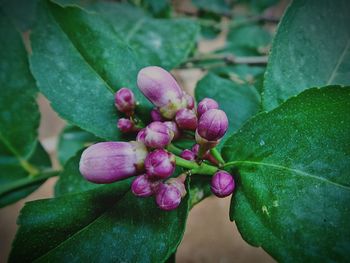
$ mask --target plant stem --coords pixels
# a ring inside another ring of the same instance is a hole
[[[60,171],[49,171],[37,174],[28,176],[22,179],[14,181],[14,182],[3,187],[0,187],[0,197],[13,191],[18,190],[24,187],[29,186],[36,183],[58,175]]]
[[[227,64],[242,64],[259,65],[263,65],[267,64],[268,56],[257,56],[237,57],[236,56],[229,54],[216,54],[211,53],[207,54],[202,54],[189,58],[185,63],[185,65],[190,62],[194,63],[209,60],[222,60]]]
[[[176,155],[180,155],[182,153],[182,149],[181,149],[177,147],[173,144],[169,144],[166,149],[170,152]]]
[[[180,157],[176,156],[176,165],[189,169],[190,169],[191,173],[194,174],[198,174],[213,175],[218,169],[218,167],[212,166],[205,163],[201,163],[200,165],[195,162],[186,160]]]
[[[211,149],[210,152],[213,156],[220,164],[220,165],[224,165],[225,163],[225,162],[220,153],[217,149],[217,147],[216,149],[215,147]]]

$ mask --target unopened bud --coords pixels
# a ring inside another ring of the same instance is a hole
[[[133,112],[135,108],[135,101],[133,92],[130,89],[126,88],[122,88],[118,90],[115,95],[115,105],[119,111],[124,113],[129,116],[132,115]]]
[[[136,173],[142,170],[147,153],[147,150],[142,143],[132,142],[101,142],[88,147],[82,154],[79,165],[80,173],[84,176],[86,180],[96,183],[110,183],[136,175]]]
[[[137,131],[137,127],[136,129],[134,122],[132,120],[125,118],[120,118],[118,121],[117,125],[118,129],[124,133],[127,133]]]
[[[148,154],[145,160],[145,166],[146,172],[149,177],[149,178],[156,179],[163,179],[167,178],[172,175],[175,170],[175,156],[171,153],[163,149],[158,149]]]
[[[219,107],[218,103],[214,100],[210,98],[205,98],[199,102],[197,108],[197,112],[199,117],[207,111],[211,109],[218,109]]]
[[[153,193],[153,182],[144,174],[137,176],[134,180],[131,186],[131,191],[132,189],[133,194],[139,197],[147,197],[152,195]]]
[[[185,96],[187,104],[187,108],[192,110],[193,108],[194,110],[195,105],[195,101],[193,97],[194,96],[188,95],[190,94],[185,94]]]
[[[196,154],[192,151],[188,149],[186,149],[181,152],[180,157],[186,160],[192,161],[196,159]]]
[[[163,210],[167,210],[167,211],[175,209],[180,205],[181,201],[181,192],[176,186],[169,184],[161,184],[156,195],[156,202],[159,208]]]
[[[148,125],[145,129],[144,136],[144,142],[146,146],[153,148],[163,148],[169,144],[172,140],[174,136],[173,132],[163,123],[159,122],[152,122],[152,123]]]
[[[167,121],[162,123],[164,124],[173,132],[174,136],[173,140],[174,139],[175,140],[179,138],[181,134],[179,129],[177,125],[174,121]]]
[[[176,114],[175,120],[180,129],[191,130],[196,130],[198,124],[198,120],[196,115],[194,111],[193,110],[185,109],[180,109]]]
[[[233,193],[235,187],[235,183],[233,177],[228,172],[224,171],[217,171],[212,178],[211,185],[211,191],[217,196],[221,198],[224,197],[228,196]]]
[[[151,115],[152,121],[162,121],[164,120],[160,113],[158,109],[154,109],[151,111]]]
[[[224,111],[216,109],[212,109],[207,111],[206,111],[199,119],[197,131],[199,136],[209,141],[217,141],[221,139],[224,135],[226,132],[228,128],[228,120],[226,115]],[[197,142],[201,144],[201,143],[197,141]]]

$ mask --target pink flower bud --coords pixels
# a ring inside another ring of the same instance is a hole
[[[218,197],[224,197],[228,196],[233,193],[235,187],[235,183],[233,178],[228,172],[224,171],[217,171],[212,178],[211,185],[211,191]]]
[[[163,179],[167,178],[172,175],[175,169],[175,156],[171,153],[163,149],[158,149],[148,154],[145,160],[145,166],[146,172],[149,177],[149,178],[156,179]]]
[[[195,105],[195,101],[193,97],[193,96],[186,94],[185,96],[187,104],[187,108],[192,110],[193,108],[194,110]]]
[[[164,120],[160,113],[158,109],[154,109],[151,111],[151,115],[152,121],[162,121]]]
[[[117,125],[118,129],[125,133],[127,133],[135,131],[135,126],[133,122],[129,119],[124,118],[120,118],[118,121]]]
[[[198,120],[196,115],[194,111],[193,110],[185,109],[180,109],[176,114],[175,120],[180,129],[192,130],[196,130],[198,124]]]
[[[153,182],[144,174],[142,175],[140,175],[135,178],[131,186],[131,191],[132,189],[133,194],[139,197],[147,197],[152,195],[153,193]]]
[[[148,125],[145,129],[144,136],[144,142],[147,147],[156,148],[163,148],[169,144],[172,140],[174,136],[173,132],[163,123],[159,122],[152,122],[152,123]]]
[[[189,149],[185,149],[185,151],[184,149],[180,155],[180,157],[186,160],[192,161],[196,159],[196,154],[190,150]]]
[[[210,98],[205,98],[199,102],[197,108],[197,112],[199,117],[205,112],[211,109],[218,109],[219,107],[218,103],[214,100]]]
[[[129,177],[133,176],[143,169],[143,165],[148,151],[142,143],[134,142],[101,142],[88,147],[82,154],[79,165],[80,173],[84,176],[86,180],[96,183],[110,183]]]
[[[187,193],[186,188],[184,183],[186,178],[186,175],[180,175],[179,177],[175,178],[171,178],[166,181],[166,184],[172,185],[176,187],[180,192],[181,193],[181,197],[184,197]]]
[[[179,129],[176,123],[172,121],[165,121],[167,122],[163,122],[173,133],[174,134],[174,138],[173,138],[174,140],[179,138],[181,134]]]
[[[136,137],[136,141],[140,142],[145,143],[145,133],[146,129],[144,128],[142,129],[138,132],[138,133]]]
[[[180,205],[181,201],[181,191],[175,186],[171,184],[161,184],[156,195],[156,202],[159,208],[163,210],[168,210],[166,211],[172,210],[176,208]]]
[[[137,78],[137,84],[142,93],[156,106],[158,107],[162,116],[168,119],[173,118],[179,108],[185,108],[187,103],[182,90],[176,81],[169,72],[159,67],[155,66],[146,67],[139,71]]]
[[[122,88],[118,90],[115,95],[115,105],[119,111],[124,113],[128,115],[129,116],[132,114],[135,108],[135,101],[133,92],[130,89],[126,88]]]
[[[206,111],[199,119],[197,131],[199,136],[209,141],[217,141],[223,137],[226,132],[228,128],[228,120],[226,115],[224,111],[216,109],[213,109]]]

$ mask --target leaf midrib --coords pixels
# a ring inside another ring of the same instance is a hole
[[[86,225],[72,235],[70,236],[62,242],[42,255],[38,258],[37,258],[32,262],[40,262],[41,259],[48,255],[53,251],[60,248],[62,246],[73,238],[78,235],[93,224],[98,220],[103,217],[106,213],[116,205],[116,203],[121,201],[130,190],[128,189],[121,195],[119,199],[118,199],[101,213],[98,217],[95,218]],[[92,189],[95,190],[97,189]]]
[[[344,48],[344,49],[339,58],[329,78],[326,85],[328,85],[332,83],[340,66],[343,61],[348,49],[349,49],[350,45],[350,38],[347,39],[347,43]]]
[[[350,186],[343,185],[332,181],[328,179],[299,170],[276,164],[269,163],[259,162],[245,160],[243,161],[234,161],[226,163],[225,166],[237,165],[242,164],[255,165],[260,166],[258,165],[271,167],[292,172],[297,175],[309,178],[311,178],[327,183],[334,185],[334,186],[342,188],[346,190],[350,191]]]

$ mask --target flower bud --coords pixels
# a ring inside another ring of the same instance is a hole
[[[211,185],[211,191],[218,197],[224,197],[228,196],[233,193],[235,187],[235,183],[233,177],[228,172],[224,171],[217,171],[212,178]]]
[[[162,121],[164,120],[160,113],[158,109],[153,109],[150,114],[151,114],[152,121]]]
[[[135,101],[133,92],[130,89],[126,88],[120,88],[115,94],[115,105],[119,111],[124,113],[129,116],[132,115],[133,112],[135,108]]]
[[[182,151],[180,155],[180,157],[186,160],[192,161],[196,159],[196,154],[190,150],[188,149],[186,149]]]
[[[144,174],[137,176],[134,180],[131,186],[131,190],[133,193],[135,195],[139,197],[147,197],[152,195],[153,193],[153,182]]]
[[[172,140],[174,136],[173,132],[163,123],[159,122],[152,122],[152,123],[148,125],[145,129],[144,136],[144,142],[146,146],[153,148],[163,148],[169,144]]]
[[[207,160],[216,165],[220,164],[219,163],[217,159],[216,161],[216,159],[209,151],[208,149],[207,151],[203,153],[202,159]],[[192,148],[191,150],[195,156],[195,159],[198,155],[200,146],[199,144],[195,144]]]
[[[124,118],[120,118],[118,121],[117,125],[118,129],[125,133],[133,132],[137,130],[134,124],[134,122],[129,119]]]
[[[146,129],[144,128],[142,129],[141,129],[138,133],[136,137],[136,141],[141,142],[145,144],[145,133]]]
[[[149,177],[149,178],[156,179],[163,179],[167,178],[172,175],[175,169],[175,156],[171,153],[163,149],[158,149],[148,154],[145,160],[145,166],[146,172]]]
[[[166,181],[166,184],[172,185],[176,187],[180,192],[181,193],[181,197],[184,197],[187,193],[186,188],[184,183],[187,175],[183,174],[176,178],[171,178]]]
[[[185,109],[180,109],[176,114],[175,120],[180,129],[192,130],[196,130],[198,124],[198,120],[196,115],[194,111],[193,110]]]
[[[156,106],[158,107],[162,116],[168,119],[172,119],[175,115],[178,110],[186,107],[186,99],[182,90],[176,81],[169,72],[159,67],[155,66],[146,67],[139,71],[137,78],[137,84],[142,93]]]
[[[195,101],[193,97],[194,96],[188,95],[190,94],[185,94],[185,98],[187,103],[187,108],[192,110],[193,108],[194,110],[195,105]]]
[[[168,210],[166,211],[172,210],[176,208],[180,205],[181,201],[181,191],[175,186],[171,184],[161,184],[159,187],[158,191],[156,194],[156,202],[159,208],[163,210]]]
[[[174,140],[179,138],[181,134],[179,129],[176,123],[172,121],[167,121],[162,123],[164,124],[173,132],[174,136],[173,140],[174,138]]]
[[[197,113],[199,117],[205,112],[211,109],[218,109],[219,107],[218,103],[214,100],[210,98],[205,98],[199,102],[197,108]]]
[[[129,177],[133,176],[143,169],[143,165],[148,151],[142,143],[134,142],[102,142],[93,145],[84,150],[81,157],[79,165],[80,173],[84,176],[86,180],[96,183],[110,183]]]
[[[207,111],[206,111],[199,119],[197,131],[198,135],[206,140],[211,141],[217,141],[223,137],[226,132],[228,128],[228,120],[226,115],[224,111],[216,109],[212,109]],[[199,143],[201,142],[196,141]]]

